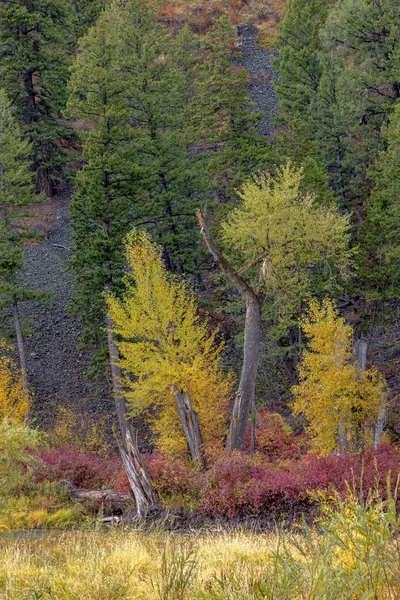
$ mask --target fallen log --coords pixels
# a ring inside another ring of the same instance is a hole
[[[67,480],[63,479],[59,483],[69,489],[71,498],[78,500],[89,500],[119,505],[123,505],[133,501],[133,497],[130,493],[124,494],[114,489],[85,489],[79,488]]]

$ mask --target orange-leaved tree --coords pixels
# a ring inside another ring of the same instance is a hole
[[[125,374],[123,381],[127,400],[134,414],[141,414],[147,417],[157,435],[156,443],[159,448],[172,454],[180,453],[189,447],[191,457],[204,465],[203,443],[223,434],[225,429],[225,407],[232,382],[230,374],[223,374],[221,359],[222,343],[216,341],[216,332],[210,333],[207,321],[201,320],[194,296],[185,281],[166,272],[162,259],[162,249],[151,242],[150,238],[144,233],[132,232],[127,241],[127,258],[129,271],[125,278],[125,290],[122,300],[111,294],[108,300],[110,316],[113,322],[121,358],[121,366]]]
[[[384,399],[385,381],[381,373],[374,367],[363,371],[354,363],[352,355],[352,328],[338,315],[338,311],[329,299],[320,304],[314,300],[310,304],[308,314],[302,321],[302,327],[308,338],[308,349],[303,352],[302,361],[299,366],[300,383],[292,388],[295,397],[294,410],[296,414],[304,413],[309,423],[309,431],[315,448],[321,454],[328,454],[335,450],[342,453],[346,450],[352,452],[362,451],[365,445],[372,442],[374,425],[379,417]]]
[[[9,419],[15,423],[22,423],[25,419],[29,411],[30,405],[30,397],[24,392],[22,372],[17,367],[10,355],[13,349],[4,340],[0,342],[0,420]]]

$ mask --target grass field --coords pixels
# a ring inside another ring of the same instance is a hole
[[[4,537],[0,541],[0,598],[6,600],[187,600],[257,600],[263,598],[271,600],[351,600],[393,600],[400,597],[400,569],[399,522],[394,503],[377,500],[361,504],[353,497],[343,503],[337,501],[327,507],[317,530],[305,528],[290,532],[278,531],[262,534],[247,532],[226,532],[218,531],[180,536],[159,532],[128,530],[120,527],[106,531],[84,531],[45,534],[32,538],[13,539]]]

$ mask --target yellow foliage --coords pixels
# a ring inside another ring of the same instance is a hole
[[[165,451],[174,454],[181,452],[186,449],[186,442],[180,424],[172,386],[189,393],[194,408],[198,413],[204,442],[222,433],[224,429],[224,405],[232,384],[230,375],[223,377],[221,369],[221,357],[222,345],[216,342],[215,332],[210,334],[207,323],[200,321],[194,295],[183,280],[166,273],[161,256],[161,249],[154,245],[145,234],[132,233],[127,243],[127,257],[130,273],[125,279],[126,290],[122,301],[111,295],[108,300],[110,315],[115,326],[115,333],[123,339],[117,343],[121,356],[121,366],[127,375],[124,380],[126,396],[134,414],[146,413],[158,436],[157,445]]]
[[[24,397],[23,390],[22,376],[20,371],[10,356],[10,352],[14,349],[7,345],[4,340],[0,342],[0,421],[7,418],[16,423],[22,423],[26,418],[30,408],[30,402]]]
[[[338,449],[338,428],[342,428],[345,436],[348,449],[357,450],[370,441],[373,425],[382,407],[385,384],[383,376],[374,367],[362,373],[352,360],[352,330],[338,314],[331,301],[325,300],[320,306],[315,300],[310,303],[308,317],[303,320],[302,327],[309,339],[308,345],[309,350],[304,351],[302,361],[299,367],[300,384],[291,388],[295,396],[294,413],[304,413],[309,422],[309,430],[316,449],[323,455]]]
[[[233,210],[222,228],[224,241],[235,251],[246,264],[260,264],[257,275],[262,287],[279,304],[281,315],[289,316],[297,311],[310,292],[310,275],[315,276],[317,266],[324,279],[328,279],[332,267],[343,273],[347,270],[349,263],[349,220],[347,216],[341,215],[336,207],[318,206],[311,195],[305,195],[300,192],[300,186],[303,176],[303,171],[289,163],[278,171],[276,178],[266,173],[245,183],[240,194],[242,201],[241,206]]]
[[[50,436],[51,443],[55,446],[67,446],[76,447],[80,449],[99,453],[104,455],[107,454],[108,448],[105,429],[108,421],[108,417],[103,417],[95,420],[82,411],[82,407],[79,403],[75,411],[65,407],[59,407],[58,412],[53,429]]]

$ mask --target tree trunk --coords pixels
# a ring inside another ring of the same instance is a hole
[[[157,506],[159,501],[157,493],[151,484],[147,470],[137,444],[132,435],[129,425],[127,424],[125,441],[124,445],[120,444],[120,453],[130,484],[135,499],[137,512],[137,516],[140,520],[147,514],[150,507]]]
[[[198,461],[202,468],[204,469],[206,465],[204,456],[202,439],[197,412],[193,409],[190,398],[188,393],[180,390],[177,386],[174,386],[173,390],[178,409],[180,419],[190,452],[192,460]]]
[[[224,257],[211,238],[203,214],[198,209],[197,218],[201,228],[201,232],[208,249],[216,262],[244,299],[246,306],[246,313],[244,339],[244,348],[243,363],[239,387],[235,399],[227,441],[226,449],[243,451],[250,411],[255,401],[255,389],[260,351],[262,316],[262,310],[266,296],[262,293],[257,294],[243,278],[240,273],[235,271]],[[257,259],[251,266],[255,266],[261,259]]]
[[[339,424],[338,429],[338,439],[339,455],[341,456],[345,454],[347,446],[346,439],[346,430],[344,425],[343,422]]]
[[[353,357],[355,362],[357,366],[361,372],[365,372],[367,364],[368,342],[365,338],[355,338],[353,342]]]
[[[23,392],[24,398],[29,404],[30,398],[29,386],[26,367],[26,360],[24,339],[19,315],[17,300],[14,298],[13,307],[13,314],[15,326],[17,341],[18,352],[19,352],[20,365],[22,376]]]
[[[140,519],[148,512],[149,508],[158,505],[158,496],[151,484],[144,461],[131,431],[130,425],[127,419],[127,409],[123,393],[118,349],[115,343],[115,335],[113,331],[113,323],[108,315],[106,316],[108,346],[114,398],[121,439],[119,446],[120,453],[136,504],[138,518]]]
[[[386,422],[386,399],[384,396],[382,399],[382,405],[379,413],[377,419],[374,430],[374,449],[377,450],[380,446],[383,432]]]
[[[246,300],[246,313],[244,339],[244,348],[243,363],[238,391],[235,396],[235,399],[227,442],[226,446],[227,450],[238,450],[242,451],[244,447],[250,412],[251,408],[255,405],[255,389],[260,351],[262,314],[262,302],[255,296]]]
[[[252,416],[251,425],[250,439],[249,452],[252,455],[255,449],[256,433],[256,411],[255,396],[253,402],[251,409]]]

